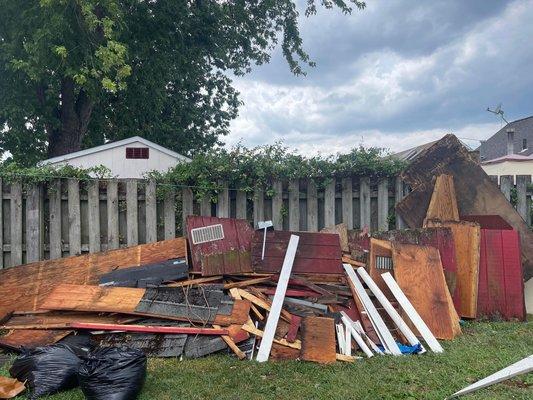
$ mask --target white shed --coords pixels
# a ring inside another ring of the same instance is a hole
[[[39,165],[51,165],[55,166],[70,165],[76,167],[88,168],[103,165],[111,170],[111,175],[118,178],[142,178],[145,173],[152,171],[166,172],[170,168],[174,167],[178,163],[191,161],[190,159],[166,148],[156,144],[138,136],[135,136],[130,138],[75,152],[45,160],[39,163]]]

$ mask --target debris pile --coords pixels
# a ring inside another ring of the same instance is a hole
[[[104,355],[105,349],[125,346],[149,357],[172,357],[195,358],[219,352],[231,352],[240,359],[254,359],[258,361],[297,359],[319,363],[350,362],[373,356],[444,352],[439,340],[450,340],[461,334],[460,319],[499,315],[507,319],[525,319],[519,233],[498,216],[476,215],[460,216],[453,175],[435,175],[425,215],[408,216],[408,206],[423,190],[418,187],[398,205],[404,216],[420,222],[418,229],[374,233],[349,231],[342,224],[319,233],[275,231],[269,221],[263,221],[255,232],[246,220],[191,216],[187,220],[187,237],[83,256],[38,262],[0,272],[0,288],[5,295],[0,298],[0,326],[7,333],[0,337],[0,346],[15,352],[79,338],[87,339]],[[90,367],[85,367],[85,392],[99,392],[98,385],[89,388],[94,375]],[[5,388],[14,394],[19,388],[10,381]],[[111,371],[120,377],[121,371]]]

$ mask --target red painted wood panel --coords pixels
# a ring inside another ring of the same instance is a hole
[[[478,316],[502,318],[506,320],[515,319],[524,320],[526,315],[525,310],[523,278],[520,251],[520,239],[517,231],[511,230],[481,229],[480,262],[478,294]]]
[[[256,231],[253,237],[252,250],[252,263],[256,272],[270,272],[279,273],[283,262],[287,247],[291,234],[298,235],[300,238],[292,271],[294,273],[340,274],[344,275],[342,267],[342,253],[338,234],[303,232],[275,231],[268,231],[266,240],[265,259],[261,261],[261,256],[263,240],[263,231]]]
[[[200,216],[189,216],[187,219],[187,229],[189,237],[191,237],[191,229],[218,224],[222,225],[224,233],[224,239],[195,245],[189,240],[192,258],[192,271],[201,272],[202,276],[206,276],[228,274],[238,274],[244,272],[252,272],[251,257],[251,244],[253,233],[254,232],[248,221],[237,219]]]
[[[482,229],[510,230],[513,230],[512,226],[507,223],[501,216],[497,215],[470,215],[466,216],[462,216],[460,220],[475,222],[479,224]]]

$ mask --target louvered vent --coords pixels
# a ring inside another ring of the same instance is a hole
[[[192,240],[193,244],[198,244],[220,240],[224,239],[224,233],[223,228],[221,224],[215,224],[217,225],[212,225],[204,227],[196,228],[192,229],[191,232]]]
[[[376,256],[376,268],[379,269],[388,270],[392,270],[393,265],[392,264],[392,257]]]

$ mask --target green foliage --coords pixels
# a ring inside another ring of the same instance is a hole
[[[0,128],[0,153],[9,151],[16,162],[32,166],[37,160],[92,146],[138,134],[164,146],[187,155],[213,148],[229,130],[230,121],[236,117],[240,103],[237,92],[232,85],[231,74],[242,75],[250,71],[252,66],[267,63],[274,48],[279,44],[291,71],[296,75],[305,74],[304,67],[314,65],[303,48],[298,25],[298,13],[295,0],[244,1],[240,0],[169,0],[147,1],[125,0],[0,0]],[[352,7],[364,8],[365,4],[357,0],[307,0],[306,16],[316,13],[317,6],[339,9],[348,14]]]
[[[95,178],[107,178],[111,177],[109,169],[103,166],[97,166],[89,168],[80,168],[67,165],[59,167],[46,166],[36,167],[24,167],[14,162],[10,162],[0,164],[0,176],[6,183],[15,182],[20,182],[24,184],[32,184],[49,182],[55,179],[64,178],[75,178],[83,181]]]
[[[225,182],[232,188],[236,188],[251,193],[256,187],[264,189],[268,195],[273,195],[272,184],[274,180],[286,180],[304,178],[313,179],[319,187],[324,185],[333,177],[343,177],[355,175],[378,177],[393,176],[397,174],[405,167],[405,163],[392,157],[387,157],[383,149],[372,148],[368,149],[361,147],[354,149],[347,154],[326,157],[322,156],[306,157],[299,155],[278,143],[274,145],[259,146],[251,149],[238,145],[230,149],[218,148],[192,158],[191,162],[177,165],[167,173],[153,172],[147,176],[162,183],[192,186],[199,197],[207,195],[212,196],[213,192],[221,188],[220,183]]]

